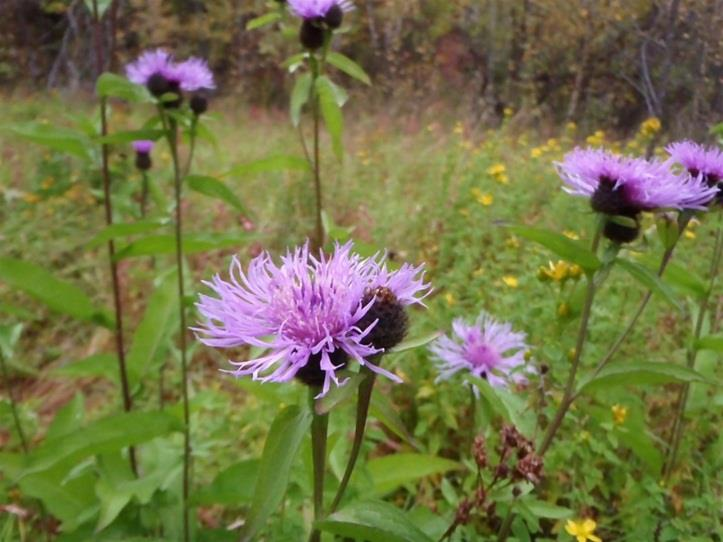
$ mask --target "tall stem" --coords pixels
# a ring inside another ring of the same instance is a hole
[[[323,512],[325,470],[328,424],[328,414],[317,414],[315,408],[315,397],[318,393],[318,388],[314,387],[309,387],[309,402],[313,416],[311,428],[313,472],[313,497],[314,521],[322,520]],[[309,542],[319,542],[321,538],[321,532],[313,527],[309,538]]]
[[[123,330],[123,316],[118,269],[115,257],[115,245],[112,238],[107,243],[114,305],[115,321],[115,338],[119,369],[124,411],[130,412],[133,406],[126,365]],[[102,161],[101,168],[104,196],[105,221],[107,226],[111,226],[113,222],[113,214],[111,196],[111,183],[109,167],[109,147],[107,143],[103,143],[101,147],[102,151]],[[103,44],[97,0],[93,0],[94,31],[97,71],[99,76],[102,71],[104,63],[103,52]],[[107,107],[107,99],[101,96],[100,103],[101,137],[108,136]],[[135,449],[132,445],[129,449],[129,459],[133,473],[137,476],[138,472]]]
[[[317,80],[319,76],[319,66],[315,60],[312,64],[313,69],[312,74],[312,90],[313,140],[314,172],[315,208],[315,225],[314,246],[318,249],[324,246],[324,235],[322,217],[322,209],[323,201],[321,181],[320,162],[320,115],[319,98],[317,88]]]
[[[190,130],[190,134],[189,151],[184,169],[184,176],[188,176],[190,173],[191,167],[195,153],[197,134],[198,115],[194,114],[192,118]]]
[[[175,244],[179,306],[180,335],[179,342],[181,357],[181,387],[183,408],[184,430],[184,449],[182,495],[183,519],[183,541],[188,542],[190,538],[190,532],[188,504],[190,491],[190,467],[191,455],[190,432],[190,416],[188,386],[187,352],[186,335],[187,327],[184,301],[185,297],[183,263],[182,212],[182,181],[178,150],[178,135],[177,124],[175,120],[166,116],[161,107],[161,114],[166,132],[172,158],[174,173],[175,216]]]
[[[692,339],[687,351],[687,367],[693,369],[695,365],[698,351],[696,344],[701,335],[706,314],[709,307],[710,298],[714,289],[720,269],[721,257],[723,250],[723,226],[718,225],[709,275],[709,283],[705,294],[701,300]],[[684,383],[679,393],[670,444],[663,470],[663,479],[666,485],[670,479],[678,455],[683,428],[685,412],[690,390],[690,383]]]
[[[3,351],[0,346],[0,364],[2,367],[3,378],[6,386],[6,390],[9,398],[12,414],[16,430],[24,453],[27,454],[29,450],[27,440],[19,416],[17,406],[10,381],[10,377]]]
[[[587,336],[589,320],[596,289],[594,280],[595,274],[587,274],[587,288],[586,293],[572,364],[565,387],[562,400],[555,416],[544,436],[541,444],[538,450],[538,454],[542,456],[546,452],[560,427],[573,399],[575,381]],[[596,254],[600,241],[601,229],[598,227],[594,236],[592,244],[592,251]]]
[[[149,193],[149,180],[147,172],[143,170],[142,175],[142,187],[141,191],[140,212],[142,218],[146,218],[147,209],[147,205]]]
[[[365,368],[361,369],[366,372],[365,378],[359,383],[356,415],[355,432],[349,459],[342,479],[339,487],[330,508],[330,513],[336,511],[342,499],[347,488],[359,456],[364,438],[371,398],[377,374]]]

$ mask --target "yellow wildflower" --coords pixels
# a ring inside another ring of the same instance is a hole
[[[661,121],[656,117],[650,117],[643,122],[640,127],[640,134],[644,137],[650,137],[654,135],[660,131],[662,127]]]
[[[586,138],[587,143],[592,146],[600,146],[604,144],[605,140],[605,132],[601,130],[598,130]]]
[[[696,234],[693,231],[686,229],[684,232],[685,237],[688,239],[694,239],[696,238]]]
[[[543,154],[543,149],[539,147],[536,147],[531,150],[530,156],[533,158],[538,158],[542,156]]]
[[[476,198],[478,202],[479,203],[484,206],[489,206],[493,204],[494,199],[492,195],[488,193],[482,193],[478,195],[477,194]]]
[[[472,274],[474,278],[478,278],[482,276],[484,274],[484,270],[481,266],[480,268],[476,269]]]
[[[558,317],[563,318],[564,318],[570,315],[570,307],[568,303],[562,302],[564,303],[560,303],[558,307],[557,312]]]
[[[575,132],[577,128],[577,126],[575,122],[571,121],[566,124],[565,128],[567,132]]]
[[[577,542],[585,542],[589,541],[594,542],[602,542],[601,538],[600,538],[594,534],[597,525],[595,521],[589,518],[585,518],[577,521],[572,520],[568,520],[565,526],[566,532],[572,536],[576,537]]]
[[[28,193],[23,196],[23,198],[26,203],[33,204],[40,202],[40,198],[37,194],[33,193]]]
[[[52,187],[54,183],[54,179],[51,177],[47,177],[42,181],[41,186],[42,189],[47,190]]]
[[[509,179],[508,175],[504,173],[494,178],[496,181],[501,184],[505,185],[509,183]]]
[[[503,163],[498,163],[491,166],[487,169],[487,173],[491,176],[495,177],[506,173],[506,167]]]
[[[511,288],[516,288],[519,286],[519,282],[517,278],[513,276],[509,275],[502,277],[502,281],[503,281],[505,285]]]
[[[516,236],[512,235],[506,239],[505,243],[507,247],[511,248],[516,249],[520,247],[520,243],[518,238]]]
[[[616,424],[620,425],[624,423],[627,417],[628,411],[627,407],[619,404],[614,404],[611,408],[613,419]]]
[[[507,118],[511,117],[514,113],[514,110],[510,107],[505,107],[503,111],[504,116]]]
[[[453,293],[449,292],[447,292],[444,297],[445,297],[445,300],[449,306],[453,306],[457,303],[456,299]]]
[[[561,233],[563,233],[563,235],[573,240],[578,240],[580,239],[579,235],[575,232],[571,230],[565,230]]]

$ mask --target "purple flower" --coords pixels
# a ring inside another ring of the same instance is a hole
[[[710,187],[717,187],[719,190],[716,197],[721,198],[721,193],[720,189],[723,182],[723,151],[712,147],[705,147],[691,141],[681,141],[669,145],[666,150],[670,155],[672,160],[685,168],[692,177],[699,178]]]
[[[231,372],[237,376],[251,375],[255,380],[283,382],[295,377],[312,386],[322,386],[321,396],[327,393],[332,382],[338,386],[345,384],[336,373],[352,360],[397,382],[399,378],[370,361],[384,350],[371,341],[373,332],[389,327],[387,315],[376,308],[393,299],[401,306],[421,302],[417,295],[429,289],[418,277],[422,269],[406,266],[395,272],[388,272],[382,259],[372,258],[364,259],[352,252],[352,243],[336,247],[332,255],[315,257],[309,252],[308,244],[289,252],[276,264],[268,253],[263,253],[252,260],[245,274],[237,258],[231,262],[229,282],[217,275],[207,284],[218,297],[201,295],[197,306],[205,321],[195,329],[204,345],[226,348],[244,345],[265,349],[264,355],[247,361],[232,362],[237,368]],[[368,316],[376,311],[379,315],[371,321]]]
[[[170,78],[178,82],[182,91],[193,92],[203,89],[215,89],[215,84],[213,74],[208,65],[207,61],[196,57],[192,57],[182,62],[175,64],[172,69]]]
[[[510,324],[499,322],[483,311],[472,326],[459,317],[453,321],[454,340],[445,335],[436,340],[430,347],[431,352],[435,355],[439,372],[438,381],[446,380],[462,370],[471,373],[475,376],[486,379],[493,387],[506,387],[510,381],[517,383],[527,382],[521,369],[525,362],[525,355],[528,349],[525,333],[514,332]]]
[[[566,155],[563,162],[556,164],[558,173],[566,185],[564,189],[568,193],[590,198],[592,208],[598,212],[610,215],[633,216],[642,211],[650,211],[662,208],[693,209],[704,209],[706,203],[715,192],[699,180],[676,174],[670,168],[670,162],[652,161],[615,155],[607,151],[594,149],[576,149]]]
[[[154,146],[154,142],[150,140],[137,140],[132,142],[132,146],[137,153],[145,154],[149,154],[152,150]]]
[[[305,20],[322,19],[326,17],[332,9],[339,10],[343,13],[353,10],[354,6],[351,0],[288,0],[288,4],[292,12],[297,16]]]
[[[172,75],[174,69],[174,65],[172,57],[169,53],[162,49],[156,49],[156,50],[144,52],[136,61],[131,63],[126,66],[126,75],[131,82],[141,85],[148,85],[152,76],[159,75],[168,80]]]

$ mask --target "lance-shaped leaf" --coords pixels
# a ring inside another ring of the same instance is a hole
[[[367,85],[371,85],[371,80],[364,70],[355,62],[351,59],[340,53],[332,51],[328,53],[326,58],[328,63],[336,67],[348,75],[362,82]]]
[[[95,306],[90,298],[81,289],[74,285],[56,278],[44,268],[32,263],[10,258],[0,258],[0,280],[12,287],[22,290],[47,305],[51,310],[74,317],[78,319],[98,324],[109,328],[113,328],[113,319],[109,314]]]
[[[185,178],[185,179],[191,189],[206,196],[222,200],[240,213],[245,215],[248,214],[246,209],[239,198],[234,193],[225,183],[213,177],[197,175],[191,175]]]
[[[184,254],[191,254],[213,250],[242,246],[252,235],[245,232],[236,232],[227,234],[185,234],[183,238],[183,248]],[[151,256],[175,253],[176,243],[174,234],[150,236],[133,241],[121,249],[116,255],[117,260],[141,256]]]
[[[139,140],[156,140],[163,136],[164,132],[160,130],[150,129],[144,129],[140,130],[133,130],[117,132],[101,137],[100,136],[95,139],[98,143],[105,144],[117,144],[130,143]]]
[[[535,242],[549,249],[562,258],[568,261],[579,265],[588,272],[593,272],[601,266],[600,260],[586,247],[581,243],[558,233],[542,229],[520,226],[513,226],[508,229],[514,233],[522,237]]]
[[[91,150],[92,144],[90,140],[82,133],[68,128],[36,123],[29,123],[27,124],[11,126],[11,130],[15,135],[37,144],[45,146],[51,149],[69,154],[85,160],[90,160],[92,156]]]
[[[326,76],[322,76],[316,79],[316,92],[319,102],[319,107],[327,129],[331,138],[333,150],[338,160],[343,160],[343,116],[341,108],[339,94],[336,86]]]
[[[367,468],[373,481],[375,492],[380,495],[388,493],[407,483],[414,482],[424,477],[460,468],[461,464],[444,458],[426,454],[408,453],[400,453],[373,459],[367,463]]]
[[[250,20],[246,25],[246,30],[252,30],[264,27],[273,23],[281,19],[281,11],[274,11],[269,13],[268,13]]]
[[[658,362],[622,362],[609,365],[603,368],[597,376],[584,378],[579,385],[579,393],[606,389],[611,387],[625,385],[660,384],[675,381],[683,382],[706,381],[698,372],[678,364]]]
[[[139,221],[131,223],[120,223],[112,224],[106,227],[91,240],[88,244],[88,248],[94,248],[103,244],[112,239],[130,236],[138,234],[152,232],[164,224],[158,221]]]
[[[299,76],[296,80],[291,94],[290,103],[290,114],[293,126],[298,126],[300,122],[302,108],[308,101],[310,96],[312,80],[311,74],[306,73]]]
[[[646,288],[678,310],[682,310],[681,305],[675,297],[670,287],[666,284],[654,273],[645,267],[632,261],[621,258],[617,258],[615,263]]]

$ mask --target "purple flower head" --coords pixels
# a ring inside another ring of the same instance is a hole
[[[705,147],[691,141],[681,141],[669,145],[666,150],[670,155],[672,160],[686,169],[691,176],[696,178],[700,177],[702,181],[710,187],[717,187],[719,190],[716,197],[720,200],[722,194],[720,190],[723,182],[723,151],[712,147]]]
[[[145,154],[149,154],[152,150],[154,146],[154,142],[150,140],[137,140],[132,142],[132,146],[137,153]]]
[[[510,382],[519,383],[526,383],[526,377],[521,369],[525,363],[525,355],[528,349],[525,333],[514,332],[510,324],[499,322],[483,311],[472,326],[459,317],[453,321],[454,340],[445,335],[436,340],[430,347],[431,352],[435,355],[439,372],[438,381],[447,380],[459,371],[466,371],[477,377],[486,379],[493,387],[506,387]]]
[[[351,0],[288,0],[288,4],[292,12],[298,17],[307,20],[323,19],[333,10],[341,10],[342,13],[349,12],[355,8]]]
[[[652,161],[615,155],[607,151],[596,149],[576,149],[566,155],[563,162],[556,164],[558,173],[566,185],[564,190],[570,194],[589,197],[594,210],[609,215],[631,216],[643,211],[650,211],[662,208],[686,208],[703,209],[707,200],[711,198],[711,190],[702,183],[683,175],[675,174],[670,168],[670,162]]]
[[[126,75],[131,82],[141,85],[148,85],[152,76],[159,75],[166,79],[170,78],[173,72],[174,67],[173,58],[169,53],[162,49],[156,49],[156,50],[144,52],[136,61],[131,63],[126,66]]]
[[[214,89],[215,85],[213,73],[210,69],[206,60],[196,57],[192,57],[184,61],[176,64],[172,67],[169,79],[179,82],[178,83],[182,91],[193,92],[203,89]]]
[[[381,302],[374,288],[385,287],[385,293],[401,296],[398,303],[419,302],[415,295],[429,288],[421,283],[409,268],[388,274],[383,263],[375,258],[364,259],[352,252],[352,243],[336,247],[332,255],[312,256],[307,245],[288,252],[277,265],[266,252],[251,260],[246,274],[235,257],[230,268],[230,282],[216,276],[207,284],[218,297],[201,295],[197,306],[205,321],[195,330],[205,345],[224,348],[246,345],[266,349],[259,358],[233,363],[237,368],[231,372],[237,376],[251,375],[255,380],[283,382],[296,377],[309,385],[322,386],[321,396],[327,393],[332,382],[338,386],[345,384],[336,373],[352,360],[398,382],[398,377],[371,363],[371,358],[383,350],[371,342],[370,334],[385,324],[379,316],[371,321],[365,318]]]

